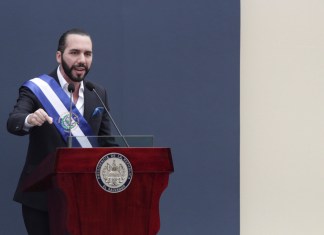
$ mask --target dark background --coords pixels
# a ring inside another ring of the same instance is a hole
[[[209,234],[232,235],[239,234],[239,86],[240,0],[139,0],[73,1],[69,0],[43,1],[23,1],[12,0],[0,2],[1,52],[1,114],[0,119],[2,131],[1,139],[0,178],[1,189],[0,212],[0,235],[26,234],[20,212],[20,205],[11,200],[24,161],[28,138],[9,135],[6,130],[6,120],[17,98],[19,86],[26,80],[51,71],[56,68],[55,54],[58,39],[62,32],[73,27],[85,28],[92,36],[94,47],[94,56],[93,67],[87,78],[105,86],[108,90],[112,115],[125,135],[143,135],[147,134],[155,136],[155,146],[172,148],[175,171],[170,177],[169,186],[162,196],[160,205],[161,223],[160,235],[186,235]]]

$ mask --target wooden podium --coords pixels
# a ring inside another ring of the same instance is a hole
[[[48,190],[50,222],[52,235],[153,235],[157,234],[160,228],[159,205],[160,196],[168,184],[169,174],[174,171],[170,148],[58,148],[56,153],[47,157],[44,161],[25,182],[24,187],[26,191]],[[121,192],[113,193],[105,191],[98,182],[95,174],[98,162],[105,156],[116,152],[126,157],[131,164],[133,174],[129,186]]]

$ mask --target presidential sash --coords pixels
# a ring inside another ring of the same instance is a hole
[[[92,129],[73,103],[72,104],[72,116],[70,119],[70,98],[64,91],[55,79],[45,74],[37,78],[34,78],[26,82],[22,85],[29,88],[36,96],[42,104],[49,116],[53,118],[53,123],[66,142],[67,142],[70,134],[70,128],[71,130],[71,135],[74,136],[73,141],[73,147],[80,147],[89,148],[97,146],[92,139],[86,137],[89,136],[93,136]]]

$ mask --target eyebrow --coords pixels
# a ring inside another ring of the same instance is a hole
[[[69,52],[80,52],[83,50],[77,49],[70,49]],[[83,52],[87,53],[92,53],[92,51],[90,50],[87,50]]]

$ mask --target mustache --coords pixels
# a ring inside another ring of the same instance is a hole
[[[78,63],[80,64],[76,64],[71,67],[74,68],[86,68],[84,69],[88,70],[88,67],[83,63]]]

